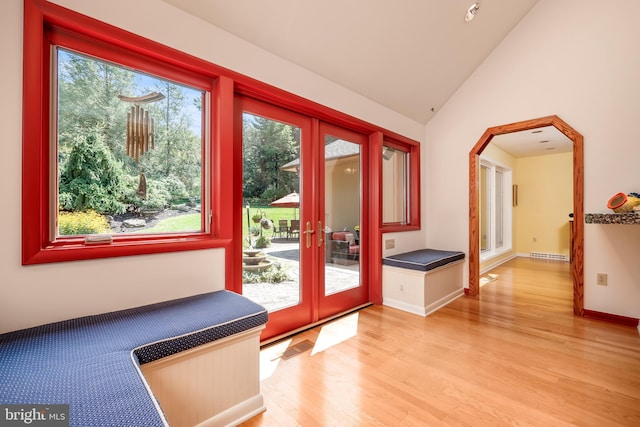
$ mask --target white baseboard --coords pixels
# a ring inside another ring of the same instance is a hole
[[[461,288],[449,294],[430,304],[425,307],[426,315],[428,315],[458,298],[464,295],[464,290],[465,289]]]
[[[383,305],[411,313],[425,317],[427,314],[426,308],[422,306],[413,304],[409,304],[405,302],[387,297],[383,299]]]
[[[385,298],[383,301],[383,305],[425,317],[463,295],[464,295],[464,288],[460,288],[453,292],[426,306],[427,307],[413,304],[409,304],[405,302],[390,298]]]
[[[518,254],[514,254],[510,256],[503,259],[501,259],[492,263],[487,266],[483,267],[480,272],[480,275],[484,274],[489,271],[517,257],[521,256],[525,256],[525,255]],[[528,253],[527,255],[526,253],[526,257],[529,257]]]
[[[265,411],[266,409],[262,394],[258,394],[196,425],[196,427],[218,427],[222,426],[229,427],[236,426]]]

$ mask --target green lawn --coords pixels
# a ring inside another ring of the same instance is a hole
[[[140,231],[146,233],[162,233],[171,232],[194,231],[200,230],[200,221],[201,215],[198,213],[194,214],[190,214],[177,216],[161,220],[156,226]]]
[[[176,232],[198,230],[200,229],[200,214],[187,214],[168,218],[159,222],[156,226],[142,231],[145,233],[157,233]],[[298,208],[257,207],[249,209],[249,222],[250,226],[257,226],[250,218],[256,213],[262,213],[264,217],[270,219],[274,224],[276,228],[280,219],[290,220],[298,217]],[[243,237],[248,233],[246,207],[243,211],[243,217],[242,221],[243,227]]]
[[[262,213],[264,217],[270,219],[277,227],[279,219],[284,219],[289,220],[299,218],[298,208],[290,208],[272,207],[269,206],[265,207],[253,207],[249,209],[249,219],[256,213]],[[246,229],[247,223],[247,217],[246,208],[243,208],[243,224]],[[251,225],[254,225],[252,221],[250,220]]]

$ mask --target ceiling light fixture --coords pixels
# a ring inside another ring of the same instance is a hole
[[[465,22],[469,22],[473,20],[478,12],[480,6],[480,2],[476,2],[470,6],[465,16]]]

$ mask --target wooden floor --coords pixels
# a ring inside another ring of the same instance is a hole
[[[568,263],[519,258],[491,271],[498,278],[482,287],[480,299],[463,297],[425,318],[383,306],[372,306],[334,322],[299,334],[288,340],[263,348],[262,385],[267,411],[242,425],[249,426],[566,426],[640,426],[640,337],[637,329],[573,316],[571,282]]]

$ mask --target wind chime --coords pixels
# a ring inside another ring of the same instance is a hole
[[[156,92],[138,97],[130,97],[122,95],[117,95],[120,100],[134,104],[127,114],[127,125],[126,154],[132,158],[138,163],[141,156],[155,147],[155,131],[154,120],[149,114],[149,112],[139,105],[159,101],[165,98],[163,94]],[[138,188],[136,194],[142,198],[146,198],[146,178],[141,171],[140,175]]]

